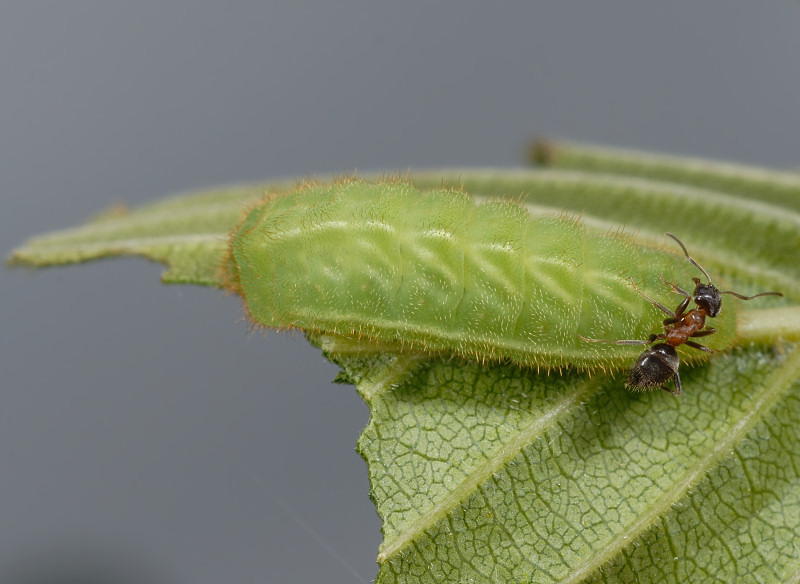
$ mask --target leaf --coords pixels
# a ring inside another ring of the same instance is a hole
[[[165,283],[188,283],[217,286],[222,286],[219,272],[221,259],[227,248],[227,236],[240,219],[246,208],[270,189],[269,185],[253,185],[215,190],[193,195],[172,198],[131,211],[116,209],[109,213],[101,214],[84,226],[56,232],[30,240],[25,246],[14,251],[9,259],[9,264],[39,267],[81,262],[114,256],[137,255],[166,264],[169,268],[162,278]]]
[[[565,211],[580,215],[588,228],[605,231],[623,226],[649,245],[664,245],[663,231],[676,232],[714,277],[745,293],[775,288],[785,293],[785,300],[758,299],[747,304],[726,296],[725,310],[741,309],[738,349],[717,355],[705,366],[682,369],[684,392],[678,399],[663,392],[636,394],[624,391],[621,376],[543,375],[520,368],[395,352],[384,346],[325,336],[310,338],[343,370],[337,381],[352,382],[371,409],[371,419],[357,445],[368,466],[372,498],[383,521],[384,541],[380,548],[378,582],[800,582],[800,461],[798,453],[800,354],[791,343],[800,335],[800,269],[796,259],[800,250],[800,189],[793,175],[687,160],[575,148],[572,158],[551,145],[566,170],[443,170],[410,176],[420,188],[458,183],[477,199],[504,195],[522,200],[532,213]],[[141,254],[171,266],[163,279],[220,286],[218,267],[225,249],[224,235],[264,188],[256,186],[169,201],[33,241],[13,254],[11,262],[42,266],[120,254]]]
[[[579,582],[586,578],[604,582],[629,581],[646,582],[773,581],[796,569],[800,518],[799,455],[796,448],[800,403],[797,395],[800,353],[785,355],[753,348],[715,358],[711,366],[692,369],[685,376],[686,393],[678,400],[662,392],[627,394],[616,380],[572,374],[552,378],[506,367],[444,361],[371,363],[342,356],[330,340],[326,350],[356,381],[372,411],[371,421],[359,440],[359,451],[369,464],[372,497],[384,521],[378,582]],[[366,368],[372,373],[367,381],[357,372]],[[386,380],[376,390],[375,378]]]
[[[539,141],[532,145],[529,153],[533,163],[564,169],[576,169],[582,172],[624,175],[692,186],[763,202],[772,203],[800,212],[800,172],[781,172],[747,165],[682,157],[566,142]]]

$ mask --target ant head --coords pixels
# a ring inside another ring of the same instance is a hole
[[[709,317],[715,317],[720,313],[722,299],[720,291],[710,282],[706,284],[701,283],[700,279],[695,277],[693,280],[696,285],[692,296],[695,303],[706,312]]]

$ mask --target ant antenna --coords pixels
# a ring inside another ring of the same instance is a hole
[[[710,277],[703,267],[695,260],[690,256],[685,246],[676,236],[668,232],[664,234],[676,241],[679,245],[683,251],[687,260],[701,271],[705,276],[709,285],[711,284]]]
[[[680,246],[684,253],[687,260],[700,270],[706,277],[710,286],[711,283],[710,277],[703,267],[699,265],[699,263],[690,256],[684,244],[673,234],[667,232],[666,235],[676,241]],[[752,296],[746,296],[730,290],[728,290],[719,292],[722,294],[729,294],[743,300],[748,300],[762,296],[778,296],[782,297],[783,293],[771,291],[759,293]],[[693,280],[699,285],[699,279],[695,278]]]
[[[752,296],[745,296],[739,293],[729,290],[719,292],[722,294],[729,294],[734,296],[743,300],[749,300],[756,297],[772,295],[770,296],[778,296],[782,297],[784,295],[780,292],[776,292],[772,291],[759,293]]]

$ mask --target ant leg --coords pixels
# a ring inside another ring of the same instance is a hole
[[[699,350],[710,353],[714,353],[714,351],[713,350],[698,343],[691,341],[686,340],[688,341],[685,342],[686,345]]]
[[[687,296],[681,303],[677,308],[674,315],[674,321],[672,322],[677,322],[683,314],[690,302],[691,298]],[[670,323],[663,323],[666,324],[672,324]]]
[[[664,326],[678,322],[691,301],[692,295],[678,286],[665,280],[662,274],[658,274],[664,284],[672,288],[673,291],[685,297],[684,299],[675,311],[674,315],[669,319],[665,319],[663,322]]]
[[[675,390],[672,390],[665,386],[663,384],[660,388],[671,393],[676,396],[682,394],[682,387],[679,374],[676,370],[673,378],[675,385]]]
[[[713,334],[717,332],[717,329],[713,328],[703,330],[694,332],[689,336],[694,337],[702,337],[707,336]]]
[[[658,308],[666,314],[673,318],[677,315],[663,305],[653,300],[646,295],[638,289],[634,282],[632,276],[629,281],[634,290],[643,297],[650,303]]]
[[[586,338],[579,334],[578,336],[581,340],[586,342],[605,343],[619,345],[648,345],[659,339],[665,339],[667,335],[663,334],[651,334],[647,340],[616,340],[598,339]]]
[[[687,298],[691,298],[691,294],[681,288],[675,284],[669,282],[665,280],[662,274],[659,274],[661,281],[667,286],[671,287],[673,291]]]
[[[691,298],[687,296],[681,303],[677,308],[673,316],[662,321],[662,324],[667,325],[672,324],[679,321],[683,315],[689,303]]]
[[[605,343],[619,345],[647,345],[653,342],[650,340],[616,340],[598,339],[586,338],[579,334],[578,336],[581,340],[586,342],[601,343]]]

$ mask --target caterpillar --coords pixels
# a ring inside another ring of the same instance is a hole
[[[397,345],[408,350],[450,354],[481,361],[508,361],[522,366],[548,370],[572,366],[582,370],[612,370],[630,365],[633,348],[608,344],[586,344],[581,338],[614,339],[646,338],[660,327],[659,311],[634,290],[631,283],[651,297],[664,298],[670,291],[661,281],[684,282],[691,278],[684,259],[676,254],[637,245],[628,235],[591,233],[582,222],[563,216],[531,215],[523,205],[502,199],[476,203],[468,194],[448,188],[423,192],[401,181],[369,182],[348,178],[329,185],[307,185],[291,192],[270,196],[251,208],[231,235],[223,269],[226,288],[243,297],[247,314],[255,324],[281,329],[296,329]],[[734,342],[735,311],[720,314],[714,346],[726,347]]]

